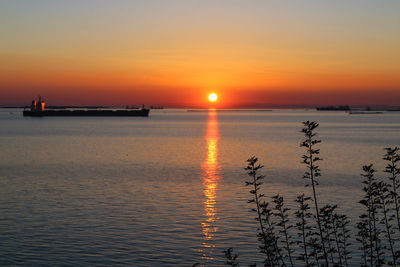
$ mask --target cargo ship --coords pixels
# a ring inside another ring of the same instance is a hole
[[[316,107],[316,110],[321,111],[349,111],[352,109],[348,106],[347,105],[343,106],[328,106]]]
[[[34,99],[31,104],[31,106],[23,110],[23,116],[39,117],[50,116],[85,116],[114,116],[119,117],[132,116],[136,116],[145,117],[149,116],[149,109],[145,109],[143,105],[141,109],[45,109],[45,103],[43,99],[39,96],[39,100]]]

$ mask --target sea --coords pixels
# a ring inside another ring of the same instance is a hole
[[[301,131],[304,120],[319,122],[317,138],[323,140],[318,146],[322,160],[319,164],[322,176],[318,178],[317,195],[321,204],[337,204],[340,212],[348,215],[354,226],[363,207],[357,202],[362,198],[362,166],[373,163],[378,178],[385,179],[384,147],[400,146],[400,112],[385,112],[381,114],[349,114],[343,111],[321,111],[298,109],[288,110],[206,110],[169,109],[151,110],[149,117],[45,117],[41,118],[23,117],[21,109],[0,109],[0,266],[194,266],[225,266],[224,249],[233,248],[242,266],[255,263],[262,267],[263,255],[259,253],[256,214],[250,211],[253,204],[248,202],[252,197],[244,182],[250,179],[245,169],[249,158],[253,156],[264,166],[258,173],[265,176],[261,190],[268,202],[276,194],[282,195],[291,214],[296,208],[295,197],[303,193],[311,196],[311,190],[303,176],[306,170],[301,158],[305,151],[300,145],[304,137]],[[359,267],[359,259],[354,255],[349,265]],[[357,254],[359,245],[355,244],[350,248]]]

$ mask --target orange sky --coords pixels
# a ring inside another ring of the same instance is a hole
[[[215,107],[238,107],[251,106],[344,104],[357,105],[400,105],[400,20],[396,10],[400,10],[400,2],[387,0],[384,4],[366,0],[361,7],[357,1],[336,1],[332,3],[323,3],[311,0],[306,2],[278,3],[267,1],[180,1],[107,1],[86,2],[72,1],[65,3],[44,0],[35,2],[29,1],[5,1],[0,4],[1,41],[0,46],[0,105],[21,105],[29,103],[32,97],[42,94],[50,105],[129,105],[140,104],[185,107],[208,107],[207,95],[211,92],[219,93],[219,100]]]

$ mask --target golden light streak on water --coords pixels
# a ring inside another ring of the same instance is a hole
[[[212,253],[215,247],[213,239],[218,228],[215,224],[218,219],[216,207],[218,182],[220,178],[218,171],[219,171],[218,156],[218,141],[219,137],[217,113],[215,109],[210,109],[208,113],[207,131],[205,136],[207,143],[207,156],[202,165],[203,173],[203,184],[204,188],[203,190],[205,198],[204,201],[204,211],[205,219],[202,223],[202,230],[203,236],[202,251],[201,249],[203,259],[213,259]]]

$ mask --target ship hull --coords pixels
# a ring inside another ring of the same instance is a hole
[[[83,117],[87,116],[96,117],[129,117],[133,116],[146,117],[149,115],[149,109],[141,109],[139,110],[53,110],[37,111],[33,111],[27,110],[23,111],[23,116],[39,117],[43,117],[47,116],[52,117],[58,116],[67,117]]]
[[[324,107],[316,107],[316,110],[321,111],[349,111],[352,109],[348,106],[326,106]]]

